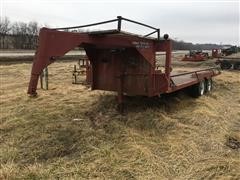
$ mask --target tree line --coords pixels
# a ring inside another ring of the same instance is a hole
[[[11,22],[8,17],[0,17],[0,49],[35,49],[37,45],[37,42],[39,31],[41,27],[36,21],[32,21],[28,23],[22,22]],[[173,49],[176,50],[210,50],[216,48],[222,48],[223,46],[224,45],[210,44],[195,44],[187,42],[173,40]]]
[[[39,32],[40,26],[37,22],[33,21],[29,22],[30,23],[20,22],[15,22],[11,23],[8,17],[0,17],[0,49],[35,49],[37,41],[37,37]]]
[[[173,49],[176,50],[208,50],[217,49],[221,49],[226,46],[230,46],[232,45],[227,45],[211,44],[194,44],[189,42],[179,41],[173,40]]]

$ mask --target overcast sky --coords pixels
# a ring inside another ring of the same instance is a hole
[[[43,25],[45,24],[51,27],[57,27],[74,26],[112,19],[119,15],[131,19],[143,22],[156,27],[159,27],[161,31],[161,35],[168,33],[170,37],[179,40],[196,43],[215,43],[232,44],[239,45],[240,29],[240,20],[239,16],[240,6],[239,0],[214,0],[208,1],[204,0],[200,1],[194,0],[177,1],[169,0],[162,1],[152,0],[122,0],[116,1],[112,0],[104,1],[96,1],[90,0],[86,1],[74,0],[6,0],[0,0],[0,13],[1,17],[7,16],[12,21],[22,21],[27,22],[32,21],[36,21]],[[124,26],[124,30],[129,31],[134,31],[140,33],[148,33],[147,29],[125,23]],[[109,28],[117,27],[113,23]],[[101,27],[96,28],[101,29]]]

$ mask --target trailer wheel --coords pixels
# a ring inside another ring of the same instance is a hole
[[[220,62],[220,65],[221,69],[229,69],[233,66],[232,65],[229,61],[225,60],[224,60]]]
[[[204,94],[206,87],[205,89],[206,85],[205,87],[205,81],[201,81],[197,84],[193,85],[191,89],[191,93],[193,97],[199,97],[203,95]]]
[[[240,62],[236,62],[233,67],[233,69],[238,70],[240,70]]]
[[[210,92],[212,90],[213,82],[212,84],[212,79],[210,78],[211,79],[206,79],[205,82],[205,90],[206,92]]]

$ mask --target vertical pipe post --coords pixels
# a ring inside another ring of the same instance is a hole
[[[157,39],[160,40],[160,29],[157,29]]]
[[[123,113],[124,109],[124,105],[123,98],[124,98],[123,91],[123,74],[120,74],[119,79],[118,96],[117,94],[118,106],[120,113]]]
[[[168,80],[168,88],[170,85],[170,81],[171,65],[171,57],[172,49],[171,40],[165,40],[166,46],[166,56],[165,69],[165,73]]]
[[[45,79],[46,90],[48,90],[48,69],[47,67],[44,69]]]
[[[80,57],[78,61],[79,70],[81,66],[81,58]],[[74,66],[75,66],[75,65]],[[74,67],[75,68],[75,67]],[[74,71],[75,71],[75,70]]]
[[[121,112],[119,113],[123,113],[124,109],[124,86],[123,88],[124,82],[124,72],[125,68],[123,62],[121,58],[121,55],[117,54],[119,55],[115,55],[114,59],[116,59],[116,64],[118,67],[118,69],[116,73],[117,77],[117,93],[118,109]]]
[[[76,70],[76,65],[74,65],[74,69],[73,73],[74,79],[73,84],[76,84],[77,83]]]
[[[121,27],[122,17],[121,16],[117,16],[118,20],[118,25],[117,30],[120,31],[121,31]]]
[[[40,75],[40,84],[42,90],[43,88],[43,75],[44,77],[43,73],[43,71]]]
[[[92,68],[88,58],[86,60],[86,68],[85,66],[86,74],[86,82],[89,84],[93,83],[92,82]]]

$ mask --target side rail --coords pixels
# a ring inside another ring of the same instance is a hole
[[[192,75],[196,77],[198,81],[200,81],[204,78],[205,78],[207,77],[203,75],[203,78],[201,74],[205,72],[207,73],[209,77],[217,76],[217,75],[221,74],[221,69],[218,67],[215,67],[211,68],[205,69],[194,71],[183,73],[178,74],[174,75],[172,75],[170,76],[171,82],[171,86],[176,86],[176,85],[172,79],[173,77],[177,77],[187,75]]]
[[[193,74],[193,73],[197,75],[199,72],[211,71],[213,74],[213,75],[217,75],[221,73],[221,69],[218,67],[212,67],[214,68],[203,69],[201,70],[188,72],[174,75],[169,76],[171,77],[175,77],[189,74]]]

